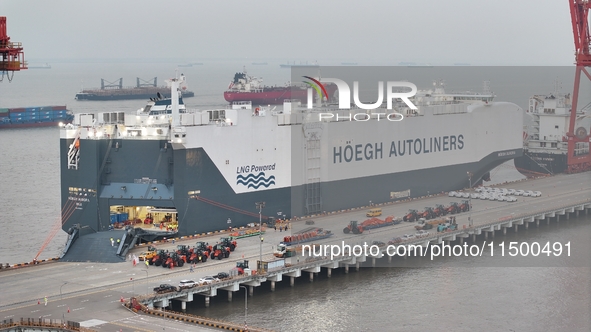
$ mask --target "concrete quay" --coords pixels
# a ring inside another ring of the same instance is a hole
[[[247,258],[253,267],[259,258],[260,242],[258,237],[238,239],[238,247],[229,258],[221,261],[213,260],[198,265],[194,272],[189,272],[189,265],[171,270],[158,267],[134,266],[129,262],[107,264],[101,263],[77,263],[53,262],[31,267],[0,271],[0,283],[4,286],[0,302],[0,320],[13,318],[28,317],[50,319],[63,319],[80,322],[83,327],[129,331],[151,331],[174,327],[183,330],[210,330],[210,328],[181,321],[167,321],[157,317],[138,314],[128,310],[122,310],[120,298],[137,297],[143,302],[156,308],[165,308],[173,301],[206,301],[213,296],[227,296],[228,301],[246,291],[239,286],[245,286],[247,294],[254,295],[255,290],[266,284],[273,290],[276,283],[288,278],[293,286],[295,278],[303,276],[310,280],[324,268],[329,275],[333,269],[341,268],[346,272],[352,267],[358,269],[365,261],[367,266],[375,260],[387,258],[369,257],[336,257],[333,261],[321,258],[295,257],[288,259],[286,267],[263,275],[236,277],[206,286],[201,286],[177,293],[157,294],[152,293],[153,288],[162,283],[177,285],[180,279],[198,280],[204,276],[231,270],[237,262]],[[518,230],[537,224],[564,220],[578,213],[589,213],[591,193],[591,173],[571,174],[507,184],[507,188],[542,191],[542,198],[519,197],[519,201],[514,203],[490,201],[472,200],[473,211],[456,215],[460,230],[410,241],[404,244],[430,244],[476,237],[492,236],[493,231]],[[332,230],[335,235],[330,238],[312,243],[321,244],[334,244],[343,241],[352,244],[376,241],[386,242],[390,239],[406,233],[414,233],[414,223],[403,223],[393,226],[370,230],[360,235],[343,234],[342,230],[350,220],[365,220],[366,208],[328,215],[314,218],[314,226]],[[401,216],[412,208],[419,210],[437,204],[447,204],[458,199],[440,195],[382,206],[383,215]],[[292,228],[287,232],[267,230],[262,246],[263,260],[270,260],[275,246],[286,236],[310,226],[302,220],[292,222]],[[176,244],[168,243],[157,244],[159,248],[172,250],[178,244],[194,245],[195,239],[179,239]],[[198,240],[213,243],[219,238],[220,233]],[[138,255],[144,248],[139,246],[131,252]],[[467,227],[470,213],[474,222],[472,227]],[[42,303],[46,295],[49,300],[47,306]]]
[[[552,220],[569,219],[571,215],[577,216],[581,213],[588,214],[591,207],[591,189],[587,184],[591,178],[591,174],[584,173],[572,175],[563,175],[508,184],[507,188],[542,191],[543,197],[519,197],[519,201],[515,203],[492,201],[472,200],[473,211],[455,215],[460,228],[456,231],[437,233],[434,228],[427,237],[418,238],[395,244],[411,248],[416,246],[427,247],[432,245],[457,241],[462,245],[467,238],[476,241],[478,235],[486,239],[494,236],[496,230],[507,234],[507,229],[517,232],[520,227],[527,229],[532,224],[539,226],[541,222],[548,224]],[[392,260],[392,256],[387,254],[385,245],[377,255],[357,256],[340,256],[329,259],[322,257],[293,257],[286,260],[286,268],[269,271],[265,274],[232,279],[175,293],[162,294],[154,296],[148,295],[139,300],[151,308],[167,308],[173,300],[180,301],[182,310],[186,308],[186,302],[195,301],[195,295],[202,295],[205,306],[209,306],[210,298],[222,294],[227,295],[228,301],[232,300],[233,292],[239,291],[240,287],[247,287],[250,296],[254,295],[254,288],[268,282],[271,291],[275,290],[275,284],[288,278],[292,287],[295,283],[294,279],[306,274],[311,282],[323,268],[329,277],[334,269],[343,268],[347,274],[351,266],[358,270],[362,264],[370,261],[372,266],[376,266],[376,260],[383,259]],[[343,234],[342,230],[351,219],[356,218],[363,221],[366,209],[360,209],[355,211],[343,213],[333,213],[314,218],[314,226],[330,229],[335,233],[334,237],[312,243],[322,245],[329,245],[344,242],[351,245],[359,244],[363,242],[370,244],[374,241],[387,242],[389,238],[399,236],[405,233],[414,233],[414,223],[402,223],[394,226],[375,229],[360,235]],[[445,203],[459,199],[440,195],[392,205],[382,205],[383,215],[401,216],[410,208],[421,209],[421,206],[432,206],[436,203]],[[293,223],[290,232],[284,233],[267,231],[267,235],[289,235],[309,226],[304,223]],[[468,222],[469,215],[473,221],[471,228]],[[266,254],[263,260],[271,258]]]
[[[171,305],[172,300],[180,301],[182,310],[186,310],[186,303],[194,301],[196,295],[202,296],[205,302],[205,306],[209,308],[210,298],[218,295],[220,290],[227,294],[228,301],[232,301],[233,293],[238,291],[242,287],[247,287],[249,296],[253,296],[255,287],[262,286],[264,282],[269,282],[270,291],[274,291],[276,282],[281,282],[285,278],[289,278],[290,286],[294,286],[296,278],[307,275],[311,283],[315,276],[324,269],[330,278],[333,269],[343,268],[346,274],[352,265],[358,271],[363,263],[370,261],[372,267],[376,267],[376,261],[385,257],[391,262],[393,256],[387,253],[385,246],[380,246],[377,255],[361,255],[357,256],[341,255],[331,258],[325,256],[316,258],[306,257],[292,257],[286,267],[271,270],[261,275],[253,275],[235,278],[176,292],[154,295],[148,294],[137,299],[150,308],[165,308]],[[506,234],[508,229],[512,229],[517,233],[520,226],[527,229],[530,223],[539,228],[540,221],[549,224],[552,217],[557,223],[563,215],[563,218],[568,220],[571,215],[579,216],[579,212],[588,215],[591,208],[591,199],[582,202],[578,202],[561,207],[515,216],[509,219],[496,220],[476,226],[463,228],[455,231],[436,233],[430,236],[397,243],[396,246],[406,246],[406,257],[411,256],[411,252],[418,247],[426,248],[432,245],[459,241],[460,245],[464,243],[464,239],[470,238],[475,242],[478,235],[483,235],[486,240],[489,235],[493,238],[496,230]],[[294,259],[299,260],[294,264]]]

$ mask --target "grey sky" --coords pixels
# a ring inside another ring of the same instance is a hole
[[[181,58],[196,60],[216,58],[225,59],[276,59],[281,61],[324,60],[353,61],[365,64],[395,64],[401,61],[446,65],[461,62],[477,65],[571,65],[575,59],[568,1],[511,0],[371,1],[330,0],[264,1],[160,1],[150,0],[54,1],[1,0],[0,16],[8,16],[8,33],[12,40],[23,42],[27,59],[57,59],[120,58],[132,59]]]

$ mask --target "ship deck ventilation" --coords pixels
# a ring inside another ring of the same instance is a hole
[[[78,170],[79,158],[80,151],[79,153],[80,143],[80,128],[78,128],[76,132],[74,140],[72,144],[70,145],[68,153],[68,169],[73,169]]]
[[[321,173],[321,147],[322,123],[310,123],[304,124],[305,146],[305,168],[306,172],[305,197],[305,205],[308,214],[319,213],[322,209],[322,199],[320,187]]]

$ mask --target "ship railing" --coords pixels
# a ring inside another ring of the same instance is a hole
[[[133,139],[158,140],[167,139],[169,136],[169,130],[167,127],[157,126],[127,127],[123,126],[119,126],[116,131],[113,131],[113,125],[104,125],[106,126],[86,127],[79,127],[75,126],[71,127],[64,127],[61,133],[61,138],[73,139],[77,137],[79,129],[79,139],[101,140],[104,139]]]
[[[440,101],[436,100],[434,101],[421,101],[415,102],[415,105],[418,106],[431,106],[444,105],[459,104],[466,103],[466,101]]]

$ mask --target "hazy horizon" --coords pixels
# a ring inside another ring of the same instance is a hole
[[[572,65],[574,61],[574,47],[568,2],[560,1],[540,3],[532,0],[483,2],[459,0],[417,2],[408,0],[363,2],[347,0],[281,2],[266,0],[254,2],[233,1],[215,2],[164,2],[153,0],[132,0],[123,2],[114,0],[77,2],[62,0],[44,1],[18,0],[3,0],[0,16],[6,16],[8,34],[13,42],[22,42],[28,62],[55,61],[73,62],[90,61],[135,61],[142,62],[218,60],[271,61],[284,62],[315,61],[322,65],[332,61],[355,62],[365,65],[385,65],[406,62],[435,65],[452,65],[456,63],[479,65]]]

